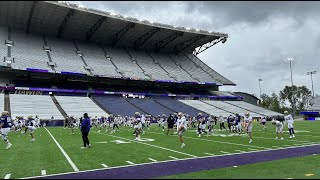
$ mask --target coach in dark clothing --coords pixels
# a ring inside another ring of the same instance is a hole
[[[81,128],[82,136],[84,147],[80,148],[83,149],[87,148],[87,144],[89,148],[90,146],[91,148],[91,146],[89,142],[88,135],[91,127],[90,118],[89,119],[87,112],[86,114],[85,112],[84,117],[81,123]]]
[[[167,134],[168,135],[169,134],[169,130],[171,130],[171,135],[173,135],[174,120],[174,118],[172,114],[170,114],[167,120],[168,127],[166,135]]]

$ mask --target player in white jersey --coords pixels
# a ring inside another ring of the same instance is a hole
[[[35,127],[38,128],[40,127],[40,120],[36,114],[35,119]]]
[[[245,125],[245,128],[249,137],[250,138],[249,143],[252,143],[252,126],[253,120],[251,116],[250,118],[250,114],[247,112],[246,114],[245,112],[245,117],[244,121]]]
[[[279,135],[281,136],[281,140],[283,140],[283,123],[277,120],[272,120],[272,124],[276,126],[276,138],[274,139],[278,139]]]
[[[142,126],[141,131],[142,129],[142,135],[146,133],[145,132],[144,130],[146,126],[146,119],[145,115],[142,115],[141,118],[141,122]]]
[[[263,126],[263,130],[266,130],[266,120],[267,122],[266,117],[263,116],[261,119],[261,123]]]
[[[294,132],[294,128],[293,123],[294,125],[294,120],[291,114],[288,114],[288,111],[284,111],[285,118],[284,116],[284,118],[287,124],[288,124],[288,130],[289,128],[290,137],[288,138],[293,138],[295,137]]]
[[[163,114],[161,119],[161,123],[163,131],[164,131],[167,118],[165,114]]]
[[[110,134],[115,132],[116,131],[115,128],[116,126],[119,131],[119,125],[118,127],[120,118],[119,116],[116,116],[114,119],[112,130],[110,133]]]
[[[177,126],[177,132],[179,136],[180,141],[182,145],[181,144],[181,148],[185,146],[183,139],[183,134],[187,129],[186,119],[181,112],[178,113]]]
[[[25,131],[24,132],[25,134],[28,129],[30,133],[32,140],[31,138],[31,142],[34,142],[35,141],[34,132],[36,128],[35,127],[36,122],[35,121],[33,117],[32,116],[28,116],[28,126],[25,127]]]
[[[139,112],[136,112],[135,115],[134,127],[135,131],[135,136],[136,136],[135,140],[138,141],[140,138],[141,131],[142,125],[141,120],[141,116]]]

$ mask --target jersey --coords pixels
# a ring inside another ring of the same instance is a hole
[[[29,126],[35,126],[36,124],[36,123],[34,119],[31,119],[29,123]]]
[[[289,124],[293,124],[294,122],[293,118],[291,114],[288,115],[284,117],[285,121]]]
[[[11,128],[12,124],[10,117],[4,116],[2,116],[0,120],[1,120],[0,124],[3,124],[2,128]]]
[[[267,121],[265,117],[262,117],[261,122],[266,122]]]
[[[185,128],[186,130],[187,128],[186,119],[183,115],[183,117],[177,119],[177,130],[178,130],[180,126],[181,128],[181,126]]]
[[[252,117],[247,117],[249,118],[245,117],[244,121],[247,126],[248,129],[252,128],[252,121],[253,121]]]

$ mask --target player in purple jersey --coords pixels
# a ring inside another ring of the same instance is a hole
[[[8,111],[4,111],[1,116],[0,120],[0,124],[2,140],[6,142],[7,146],[6,145],[6,149],[9,149],[12,145],[7,138],[8,134],[10,131],[12,124],[9,114],[9,112]]]

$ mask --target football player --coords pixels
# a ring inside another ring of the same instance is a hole
[[[140,138],[141,131],[142,125],[141,120],[141,116],[139,112],[135,112],[134,117],[135,115],[134,125],[135,133],[135,137],[136,135],[135,141],[138,141]]]
[[[35,129],[35,125],[36,123],[33,117],[31,116],[26,117],[28,118],[28,126],[25,127],[25,131],[22,133],[26,133],[26,132],[28,129],[30,133],[32,140],[31,138],[31,142],[34,142],[35,140],[34,133]]]
[[[283,123],[277,120],[272,120],[272,124],[276,126],[276,138],[274,139],[278,139],[279,135],[281,136],[281,140],[283,140]]]
[[[2,140],[6,142],[7,146],[6,145],[6,149],[9,149],[12,145],[9,141],[7,137],[9,132],[10,132],[10,131],[12,124],[9,114],[9,112],[7,111],[3,111],[5,112],[2,112],[0,120],[0,130],[2,138]]]
[[[183,138],[183,134],[187,129],[186,119],[181,112],[178,113],[177,126],[177,133],[179,136],[179,138],[181,143],[181,147],[182,149],[185,145]]]
[[[284,116],[284,118],[288,125],[288,130],[289,128],[290,137],[288,138],[293,138],[295,137],[294,132],[294,128],[293,123],[294,125],[294,120],[291,114],[288,114],[288,111],[284,111],[285,118]]]
[[[263,130],[266,130],[266,120],[267,122],[266,117],[263,116],[261,120],[261,124],[263,125]]]
[[[246,114],[245,112],[245,117],[244,121],[245,125],[245,128],[249,137],[250,138],[249,143],[252,143],[252,126],[253,120],[251,116],[250,118],[250,114],[247,112]]]

